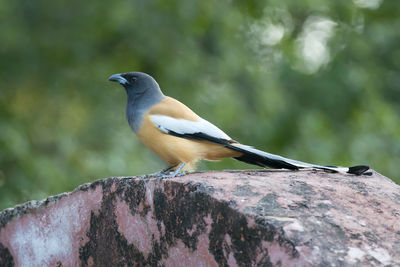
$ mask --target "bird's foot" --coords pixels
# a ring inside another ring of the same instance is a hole
[[[174,166],[170,166],[168,167],[163,169],[157,172],[150,174],[145,175],[149,177],[154,177],[154,176],[158,177],[166,175],[168,175],[173,167]]]
[[[167,174],[163,174],[157,177],[157,180],[161,180],[166,179],[178,177],[186,175],[189,172],[185,171],[182,171],[184,172],[175,173],[175,172]]]
[[[185,165],[185,163],[181,163],[175,171],[166,173],[165,172],[158,176],[158,180],[172,178],[181,176],[187,174],[187,171],[183,171],[181,172],[182,169]],[[171,170],[174,167],[170,167],[166,169],[168,170],[167,171]]]
[[[176,170],[174,170],[172,169],[176,166],[170,166],[160,171],[150,174],[146,175],[147,178],[155,177],[156,180],[160,180],[165,179],[182,176],[187,174],[189,172],[185,171],[181,171],[185,164],[186,163],[180,163]]]

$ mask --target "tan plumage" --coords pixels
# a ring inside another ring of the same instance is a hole
[[[183,119],[191,121],[200,121],[201,118],[197,115],[184,104],[170,97],[165,97],[160,103],[150,108],[148,112],[144,115],[142,125],[139,131],[136,133],[141,142],[170,165],[177,167],[181,162],[185,163],[183,170],[191,171],[195,169],[198,162],[203,159],[213,161],[228,157],[239,157],[242,153],[232,150],[223,146],[206,141],[200,141],[185,139],[167,134],[159,130],[155,124],[150,119],[149,115],[166,115],[178,119]]]

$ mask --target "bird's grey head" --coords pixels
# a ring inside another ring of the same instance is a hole
[[[128,100],[126,113],[128,121],[131,127],[135,132],[139,129],[142,122],[143,116],[152,106],[158,103],[165,97],[161,91],[159,86],[155,79],[149,75],[145,73],[139,72],[126,72],[128,73],[115,74],[109,77],[109,81],[117,82],[123,86],[126,90],[128,96]]]
[[[158,84],[153,77],[145,73],[139,72],[126,72],[128,73],[115,74],[109,77],[109,81],[117,82],[121,84],[126,90],[129,95],[141,95],[145,93],[156,93],[160,91],[159,85]]]

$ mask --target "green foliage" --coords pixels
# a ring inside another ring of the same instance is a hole
[[[157,79],[165,93],[182,101],[237,140],[277,154],[318,164],[341,165],[367,164],[399,183],[397,165],[400,160],[400,5],[395,1],[372,0],[332,1],[311,0],[295,1],[221,1],[211,0],[195,1],[153,0],[141,1],[125,0],[88,2],[71,0],[47,1],[0,1],[0,209],[31,199],[38,199],[72,189],[82,183],[109,176],[136,175],[157,171],[166,165],[138,142],[125,121],[125,91],[107,80],[110,74],[135,70],[149,73]],[[254,168],[232,160],[224,160],[218,163],[203,163],[201,169]]]

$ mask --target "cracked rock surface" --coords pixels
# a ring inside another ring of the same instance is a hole
[[[50,197],[41,201],[32,201],[0,212],[0,266],[235,266],[400,266],[400,187],[387,178],[375,172],[370,176],[358,176],[328,173],[317,171],[259,171],[233,171],[194,173],[171,179],[159,180],[154,177],[113,177],[80,186],[72,192]]]

